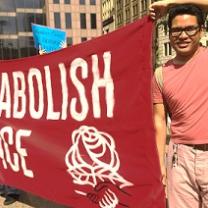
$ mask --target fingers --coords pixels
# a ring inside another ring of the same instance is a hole
[[[149,15],[153,21],[154,20],[156,19],[156,13],[152,5],[152,3],[149,7]]]
[[[60,45],[61,48],[66,48],[67,46],[67,45],[66,41],[62,41]]]
[[[166,15],[168,7],[168,2],[164,1],[159,1],[152,3],[149,7],[149,13],[150,17],[154,20],[158,19],[164,16],[165,15]]]
[[[104,195],[104,196],[99,203],[100,207],[103,208],[114,208],[118,205],[119,201],[117,197],[114,192],[113,192],[109,189],[107,189],[107,190]]]
[[[151,6],[150,4],[149,11],[149,16],[150,16],[152,20],[154,20],[158,19],[162,17],[160,10],[161,9],[157,7],[152,4]]]

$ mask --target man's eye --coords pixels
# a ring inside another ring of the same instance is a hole
[[[179,32],[183,29],[178,28],[174,28],[173,27],[172,32]]]
[[[187,31],[192,31],[196,29],[193,27],[188,27],[184,29]]]

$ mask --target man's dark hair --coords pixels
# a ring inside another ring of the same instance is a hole
[[[178,15],[188,14],[191,15],[196,16],[198,24],[200,27],[204,25],[205,19],[205,15],[203,11],[198,6],[191,4],[182,4],[178,5],[169,9],[168,23],[168,27],[171,28],[172,24],[172,20]]]

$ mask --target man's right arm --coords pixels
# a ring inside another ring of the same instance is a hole
[[[166,182],[166,171],[165,158],[166,140],[166,115],[165,108],[163,103],[158,103],[153,105],[153,110],[155,127],[156,137],[156,141],[158,152],[160,164],[162,176],[162,181],[165,186]]]
[[[160,0],[155,2],[150,5],[149,9],[150,17],[151,15],[152,19],[159,18],[165,15],[166,14],[168,9],[175,5],[182,4],[194,4],[198,6],[206,12],[208,12],[208,0]]]

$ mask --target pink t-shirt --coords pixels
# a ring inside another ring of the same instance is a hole
[[[153,103],[163,103],[163,97],[168,106],[168,108],[171,114],[171,137],[174,143],[191,144],[199,144],[208,143],[208,48],[201,47],[196,55],[189,61],[184,65],[176,65],[171,61],[167,62],[163,69],[163,87],[161,92],[156,81],[154,77],[153,78],[152,88],[153,92]]]

